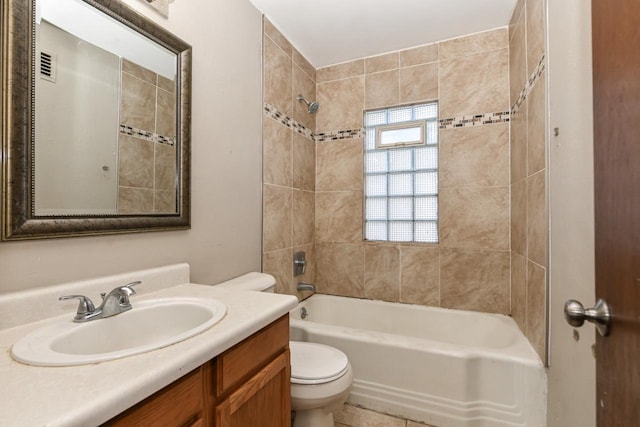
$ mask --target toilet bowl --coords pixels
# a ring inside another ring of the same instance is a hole
[[[324,344],[290,341],[291,361],[291,408],[295,413],[293,427],[334,427],[333,413],[341,408],[347,400],[353,379],[352,369],[345,354],[339,350]]]
[[[295,414],[293,427],[334,427],[334,420],[333,413],[341,408],[348,398],[353,379],[352,369],[346,355],[338,349],[326,345],[315,343],[290,341],[291,363],[291,409]],[[241,290],[249,290],[265,292],[273,292],[275,280],[272,276],[262,273],[249,273],[218,285],[223,288]]]

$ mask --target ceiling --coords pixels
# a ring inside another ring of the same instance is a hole
[[[508,25],[509,21],[517,0],[327,0],[250,0],[295,46],[316,68],[356,59],[466,35]]]

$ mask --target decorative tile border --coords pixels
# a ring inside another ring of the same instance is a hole
[[[464,116],[451,118],[441,119],[439,121],[439,129],[451,129],[456,128],[477,126],[489,124],[506,123],[510,121],[510,114],[509,110],[504,112],[498,112]]]
[[[323,142],[339,140],[358,138],[364,138],[365,132],[365,128],[360,128],[358,129],[352,129],[336,131],[325,132],[314,134],[314,142]]]
[[[265,115],[279,122],[283,125],[289,128],[311,140],[315,140],[313,132],[302,124],[281,112],[277,110],[277,108],[271,104],[265,103],[264,106],[264,111]]]
[[[544,53],[538,63],[531,74],[524,87],[521,91],[515,103],[511,108],[511,113],[512,115],[516,114],[533,89],[535,85],[540,78],[543,74],[545,69],[545,58]]]
[[[315,142],[326,142],[340,140],[360,138],[364,138],[365,132],[364,128],[351,129],[314,133],[303,125],[286,115],[280,112],[272,105],[265,103],[264,108],[265,115],[277,121],[311,140]],[[501,123],[509,123],[512,112],[507,111],[495,112],[441,119],[439,121],[439,129],[451,129]]]
[[[171,146],[175,146],[176,141],[176,137],[169,137],[161,135],[151,132],[143,130],[130,126],[124,124],[120,124],[119,129],[120,133],[153,142],[155,142]]]

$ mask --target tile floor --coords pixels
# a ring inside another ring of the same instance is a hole
[[[408,420],[380,413],[348,404],[345,404],[342,410],[335,414],[335,427],[434,427]]]

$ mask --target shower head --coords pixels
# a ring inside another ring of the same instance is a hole
[[[300,94],[300,95],[297,96],[297,100],[300,102],[304,102],[307,106],[308,107],[308,111],[310,114],[314,114],[318,111],[319,107],[319,103],[316,101],[310,102],[306,100],[304,96]]]

